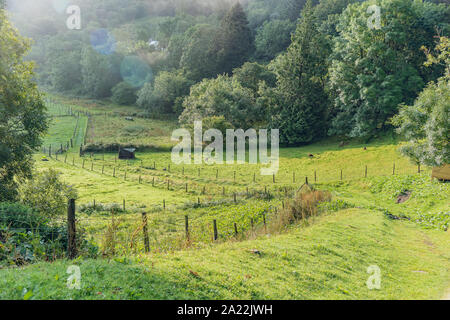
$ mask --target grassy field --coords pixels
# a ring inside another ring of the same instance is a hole
[[[249,241],[224,243],[197,250],[187,250],[169,254],[158,253],[117,258],[110,260],[80,260],[72,262],[41,263],[23,268],[0,270],[0,299],[208,299],[440,299],[449,285],[450,247],[448,234],[435,230],[425,230],[413,223],[388,219],[380,212],[361,209],[348,209],[322,216],[308,226],[296,226],[284,235],[265,236]],[[80,266],[82,275],[81,290],[70,290],[66,287],[67,267],[72,264]],[[368,278],[367,267],[377,265],[381,271],[381,289],[369,290],[366,284]],[[252,249],[259,249],[260,255],[252,253]]]
[[[385,137],[369,143],[354,140],[341,147],[338,138],[330,139],[307,146],[280,149],[280,169],[275,176],[260,176],[261,165],[173,165],[170,151],[157,151],[170,148],[170,134],[177,124],[171,120],[141,119],[137,108],[115,106],[104,102],[55,98],[51,105],[52,125],[45,143],[57,145],[74,136],[76,144],[68,153],[55,155],[42,162],[42,154],[35,154],[37,170],[56,169],[64,181],[78,189],[77,210],[78,225],[106,255],[112,244],[107,241],[109,233],[114,232],[114,259],[78,260],[83,274],[83,286],[81,291],[70,291],[65,286],[65,271],[70,262],[43,263],[19,269],[0,270],[0,298],[63,299],[235,299],[417,299],[438,298],[450,284],[450,239],[447,232],[450,222],[450,184],[430,180],[430,168],[419,168],[397,152],[400,141],[393,137]],[[319,216],[279,234],[270,228],[273,217],[304,183],[306,178],[315,188],[332,192],[332,202],[321,205]],[[126,161],[118,160],[116,153],[86,153],[80,157],[78,150],[84,140],[89,144],[128,143],[145,146],[137,152],[135,160]],[[381,290],[369,290],[364,282],[368,279],[367,268],[371,265],[379,265],[383,277]],[[143,254],[142,212],[147,212],[151,254]],[[213,220],[217,222],[218,240],[213,240]],[[189,242],[185,233],[186,216],[189,220]],[[403,203],[397,203],[398,197],[408,194],[409,198]],[[253,248],[262,251],[261,256],[250,253]],[[135,121],[125,120],[132,115]]]

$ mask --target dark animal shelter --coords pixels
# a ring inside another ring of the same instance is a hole
[[[119,148],[119,153],[118,158],[121,159],[135,159],[135,153],[136,149],[134,148],[121,148],[120,150]]]

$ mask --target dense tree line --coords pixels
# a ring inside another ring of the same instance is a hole
[[[434,48],[437,37],[449,35],[450,8],[444,1],[386,0],[252,0],[239,2],[231,1],[127,1],[107,0],[98,3],[84,0],[79,2],[85,12],[82,31],[74,31],[61,28],[64,16],[50,17],[44,15],[37,22],[22,16],[15,21],[37,41],[29,58],[37,62],[39,84],[51,90],[97,98],[110,98],[118,104],[137,104],[150,113],[169,113],[179,116],[180,123],[187,125],[195,119],[245,128],[254,127],[280,128],[282,143],[288,145],[309,143],[328,135],[370,138],[393,128],[391,120],[399,111],[399,105],[413,105],[422,90],[443,75],[444,67],[438,64],[424,66],[427,59],[421,47]],[[374,4],[380,8],[380,19],[376,27],[368,25]]]

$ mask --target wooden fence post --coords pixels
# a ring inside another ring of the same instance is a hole
[[[263,222],[265,230],[266,232],[267,230],[266,221],[266,217],[264,213],[263,215]]]
[[[188,215],[185,215],[185,228],[186,238],[189,242],[190,239],[189,232],[189,220]]]
[[[147,215],[144,211],[142,214],[143,224],[143,229],[144,241],[145,251],[146,253],[150,252],[150,247],[148,233],[148,224]]]
[[[67,251],[68,257],[69,259],[73,259],[75,258],[77,254],[76,241],[76,236],[75,215],[75,201],[74,199],[70,199],[68,205],[68,221],[67,219],[68,227],[68,242]]]
[[[236,193],[233,194],[234,201],[236,204],[237,200]]]
[[[365,167],[365,178],[367,178],[368,171],[367,164]]]
[[[214,234],[214,240],[215,242],[218,238],[217,222],[216,220],[213,220]]]
[[[235,222],[234,225],[235,236],[239,235],[238,234],[237,224]]]
[[[275,174],[273,174],[273,183],[277,183],[275,181]]]
[[[126,211],[126,202],[124,198],[123,201],[123,211]]]
[[[165,211],[166,207],[166,202],[164,198],[163,203],[163,208]]]
[[[341,168],[340,173],[340,180],[343,180],[343,171]]]
[[[395,175],[395,163],[394,161],[393,168],[393,175]]]
[[[113,177],[115,177],[116,168],[114,166],[113,171]]]

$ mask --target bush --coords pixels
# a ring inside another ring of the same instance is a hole
[[[283,209],[279,211],[274,223],[272,227],[279,231],[285,227],[298,221],[307,219],[317,215],[320,209],[320,204],[331,201],[332,197],[331,193],[327,191],[310,190],[297,192],[293,198],[285,202]]]
[[[22,203],[33,208],[36,213],[46,218],[52,219],[65,214],[66,213],[68,200],[77,198],[77,191],[71,186],[59,180],[59,173],[52,169],[48,169],[50,170],[38,173],[35,173],[33,179],[30,179],[21,184],[19,188],[19,193]]]
[[[30,207],[17,203],[0,203],[0,266],[17,265],[21,265],[35,262],[40,260],[51,261],[56,259],[65,257],[67,249],[67,226],[64,224],[51,224],[49,220],[34,211]],[[77,245],[80,255],[90,257],[96,257],[98,248],[86,239],[86,235],[83,229],[77,229]]]
[[[135,103],[137,98],[136,94],[136,90],[126,82],[120,82],[120,83],[113,87],[112,90],[112,101],[120,105],[130,105]]]

